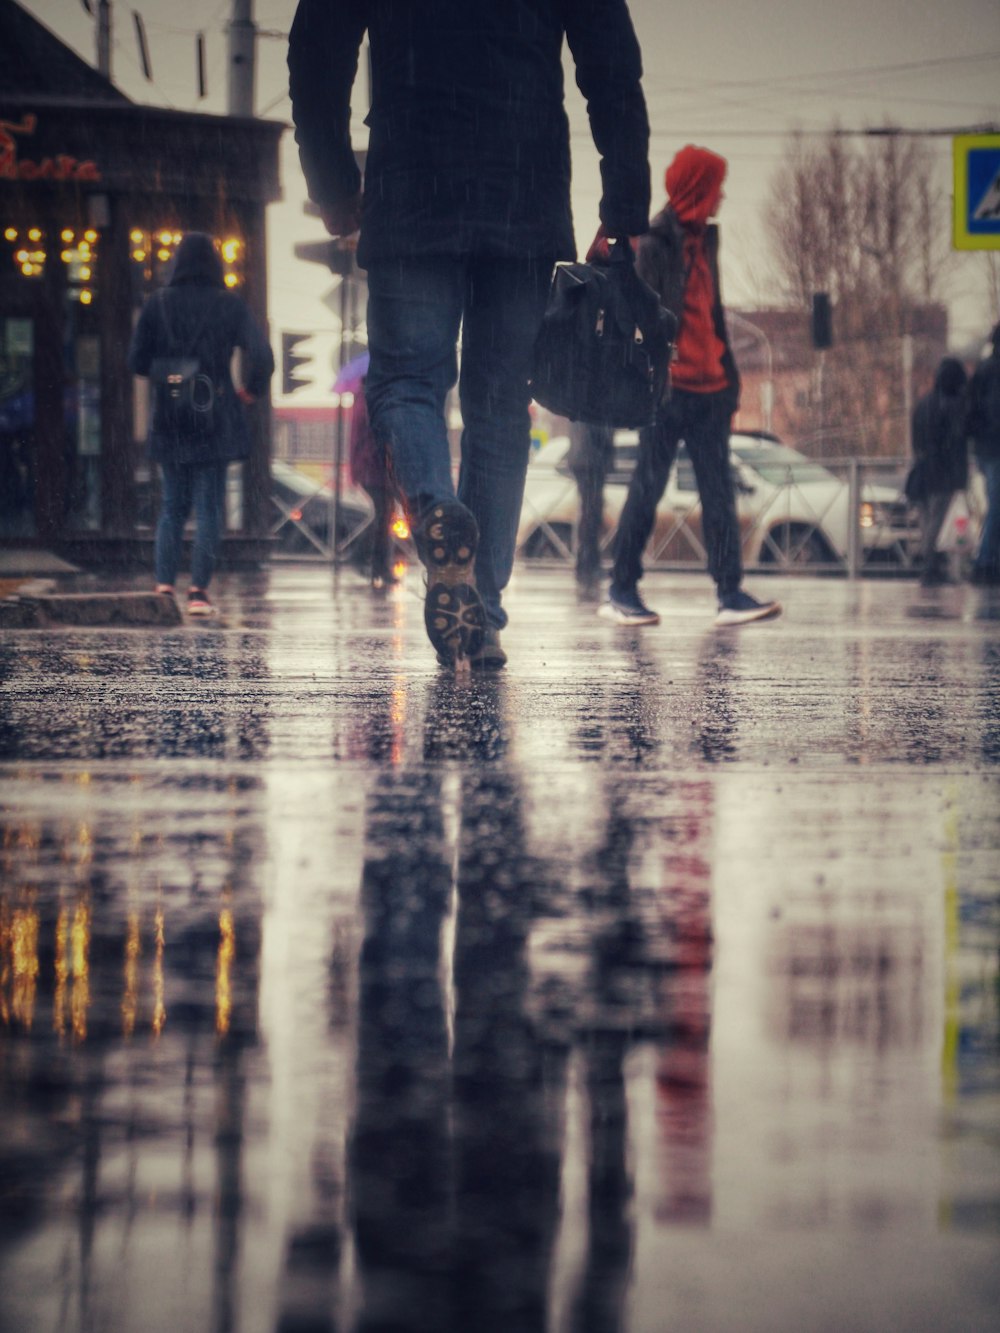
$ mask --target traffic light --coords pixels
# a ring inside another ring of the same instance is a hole
[[[282,332],[282,394],[287,395],[312,382],[298,373],[298,368],[311,360],[311,357],[298,354],[296,350],[301,343],[307,340],[313,335],[306,333]]]
[[[832,317],[832,308],[829,294],[825,292],[814,292],[812,298],[812,338],[813,346],[817,349],[826,349],[832,346],[833,342]]]

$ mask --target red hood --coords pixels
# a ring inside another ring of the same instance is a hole
[[[707,149],[688,144],[678,152],[665,172],[665,185],[671,207],[682,224],[689,225],[705,224],[717,207],[720,189],[727,171],[727,162],[723,157]]]

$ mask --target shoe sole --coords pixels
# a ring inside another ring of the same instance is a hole
[[[429,573],[424,615],[427,634],[437,654],[451,665],[474,658],[482,647],[486,629],[485,610],[476,588],[472,569],[478,540],[478,530],[473,516],[458,503],[434,505],[424,525],[425,561]]]
[[[598,609],[598,616],[613,623],[624,626],[634,626],[655,625],[660,623],[660,615],[654,612],[650,612],[644,615],[625,612],[620,610],[610,603],[603,603]]]
[[[780,603],[774,603],[751,611],[720,611],[716,618],[715,623],[717,627],[729,627],[777,617],[783,612]]]
[[[217,614],[217,610],[214,606],[196,607],[189,606],[187,609],[190,616],[205,617],[209,617]]]

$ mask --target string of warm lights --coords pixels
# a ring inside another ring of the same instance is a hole
[[[172,261],[175,250],[183,238],[183,232],[162,228],[151,231],[135,228],[130,232],[131,256],[133,263],[140,267],[142,275],[142,284],[146,289],[162,284],[163,270]],[[215,238],[215,244],[223,261],[224,273],[224,282],[227,288],[234,289],[242,285],[243,279],[242,267],[244,244],[238,237],[228,237],[223,239]]]
[[[94,282],[97,264],[98,232],[89,228],[80,232],[68,227],[59,232],[59,259],[66,266],[69,298],[83,305],[91,305],[95,298]],[[182,232],[163,228],[151,231],[136,228],[130,232],[131,260],[136,267],[140,290],[149,290],[164,283],[166,271],[183,236]],[[3,231],[3,239],[10,248],[12,261],[22,277],[30,279],[42,278],[51,248],[46,231],[37,225],[24,228],[8,226]],[[223,262],[225,286],[231,289],[241,287],[243,279],[244,242],[235,237],[214,240]]]

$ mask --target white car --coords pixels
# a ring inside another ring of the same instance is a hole
[[[850,544],[850,489],[848,480],[765,434],[732,433],[730,444],[745,565],[839,565],[847,558]],[[577,487],[566,463],[570,440],[558,436],[537,452],[529,468],[518,536],[518,550],[527,557],[570,556],[578,507]],[[700,503],[692,463],[682,445],[659,508],[645,558],[651,562],[705,562]],[[890,485],[870,483],[861,478],[858,489],[858,525],[861,561],[908,564],[919,535],[915,517],[902,494],[899,478]],[[639,445],[635,430],[615,433],[614,464],[605,484],[605,544],[610,541],[621,513]]]

